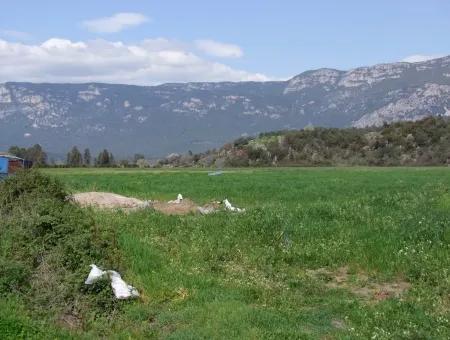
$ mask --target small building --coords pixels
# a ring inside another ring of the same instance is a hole
[[[32,167],[32,163],[21,158],[12,155],[0,153],[0,178],[5,177],[14,173],[21,169],[28,168]]]

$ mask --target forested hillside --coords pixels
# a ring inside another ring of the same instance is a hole
[[[224,145],[221,149],[209,151],[203,154],[193,155],[194,162],[204,165],[214,164],[232,166],[264,166],[287,165],[312,166],[366,165],[371,166],[426,165],[444,165],[450,163],[450,119],[441,117],[430,117],[420,121],[410,122],[399,122],[371,128],[349,128],[345,129],[308,127],[302,130],[281,131],[261,134],[257,137],[240,138],[231,143]]]

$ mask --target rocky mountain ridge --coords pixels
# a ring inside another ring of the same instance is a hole
[[[0,84],[0,150],[14,144],[25,145],[40,143],[50,152],[64,154],[73,145],[88,147],[95,151],[105,147],[120,155],[129,155],[135,152],[142,152],[148,155],[159,156],[173,152],[200,151],[213,148],[237,137],[256,134],[260,132],[283,129],[297,129],[309,125],[331,127],[361,127],[402,120],[417,120],[430,115],[450,116],[450,56],[418,63],[401,63],[383,64],[344,71],[327,68],[304,72],[287,81],[257,82],[237,82],[165,84],[156,86],[119,85],[94,83],[86,84],[60,84],[8,83]]]

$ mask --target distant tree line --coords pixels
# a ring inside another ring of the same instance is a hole
[[[22,158],[33,162],[33,166],[44,167],[54,166],[71,167],[87,167],[91,166],[100,167],[113,167],[117,165],[115,160],[113,154],[106,149],[103,150],[92,160],[90,149],[87,148],[81,153],[76,145],[67,153],[65,164],[57,164],[52,160],[49,161],[47,154],[39,144],[37,144],[31,147],[27,148],[12,146],[7,150],[9,154]]]
[[[91,153],[89,148],[86,148],[82,154],[79,150],[77,146],[74,146],[71,150],[67,155],[66,164],[67,167],[88,167],[92,166],[99,167],[112,167],[116,166],[115,160],[113,154],[106,149],[102,150],[98,155],[98,156],[93,159],[93,165],[92,162]]]
[[[361,128],[315,128],[310,126],[302,130],[291,130],[262,133],[255,137],[242,137],[218,149],[214,149],[195,154],[190,151],[183,155],[174,153],[157,160],[147,160],[143,154],[136,153],[133,157],[116,161],[112,153],[105,149],[92,159],[89,147],[82,152],[75,146],[67,153],[66,162],[58,166],[71,167],[173,167],[210,167],[285,166],[351,166],[356,165],[371,166],[450,165],[450,119],[442,117],[430,117],[416,122],[408,121],[386,124],[380,127]],[[37,166],[49,166],[46,152],[37,144],[29,148],[13,146],[9,149],[9,153],[32,161]]]

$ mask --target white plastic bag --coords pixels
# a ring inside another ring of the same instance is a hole
[[[177,204],[180,204],[182,202],[183,198],[182,194],[178,194],[177,197],[177,199],[176,200],[172,200],[167,203]]]
[[[107,272],[102,270],[94,264],[90,264],[91,270],[86,280],[85,279],[85,284],[89,285],[95,283],[107,274]]]
[[[229,199],[226,199],[222,202],[225,204],[225,208],[230,211],[237,212],[245,212],[245,209],[241,209],[233,206],[232,205],[228,200]]]
[[[85,279],[85,284],[90,285],[98,281],[103,277],[107,277],[110,279],[112,288],[115,296],[118,299],[126,299],[140,296],[136,288],[128,284],[123,280],[118,272],[112,270],[104,271],[102,270],[94,264],[90,264],[91,270],[86,280]]]
[[[111,286],[115,295],[116,298],[121,299],[127,299],[133,297],[138,297],[139,295],[138,291],[133,286],[129,285],[122,279],[120,274],[118,272],[110,270],[108,273],[111,280]]]

